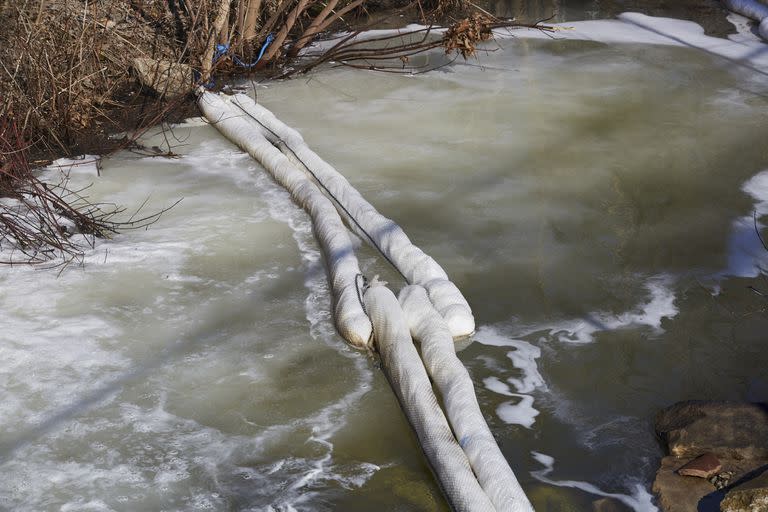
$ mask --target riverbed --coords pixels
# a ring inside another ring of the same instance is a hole
[[[659,408],[684,399],[768,400],[765,341],[768,254],[754,230],[768,210],[768,79],[757,70],[685,45],[516,36],[500,38],[477,57],[416,76],[333,68],[285,82],[243,85],[287,123],[300,130],[311,147],[340,170],[362,194],[444,267],[471,303],[479,330],[460,356],[472,375],[483,412],[513,470],[538,510],[591,510],[591,501],[610,495],[635,511],[655,510],[649,488],[662,453],[653,436],[652,417]],[[173,151],[173,158],[126,152],[101,161],[100,173],[90,158],[60,162],[42,173],[54,181],[64,172],[95,201],[114,203],[151,213],[179,201],[147,229],[130,230],[87,250],[84,263],[53,272],[14,266],[0,272],[1,339],[0,508],[10,510],[448,510],[376,360],[347,347],[333,328],[326,272],[308,218],[254,161],[198,119],[152,131],[142,143]],[[358,251],[363,272],[402,287],[396,273],[363,244]]]

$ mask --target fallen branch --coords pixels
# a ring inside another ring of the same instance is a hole
[[[459,54],[465,59],[475,55],[479,45],[492,39],[494,30],[504,28],[527,28],[541,30],[547,32],[555,32],[554,28],[540,23],[528,24],[500,20],[481,14],[474,14],[458,21],[446,29],[431,25],[421,28],[370,38],[360,37],[367,27],[343,36],[330,48],[318,54],[306,55],[307,63],[295,69],[288,70],[279,77],[286,78],[296,74],[304,74],[323,64],[334,62],[354,68],[380,71],[406,73],[425,72],[422,68],[409,66],[410,57],[435,49],[442,48],[446,54]],[[396,72],[394,65],[384,66],[375,65],[371,62],[395,62],[399,61],[403,64]],[[431,69],[443,67],[447,63],[442,63]],[[367,64],[353,64],[361,61]]]

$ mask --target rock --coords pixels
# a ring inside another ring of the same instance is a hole
[[[741,491],[734,493],[729,493],[721,504],[721,512],[768,512],[768,489],[748,491]]]
[[[144,86],[149,88],[159,95],[171,97],[189,93],[192,89],[193,83],[193,70],[189,65],[178,63],[168,60],[157,60],[149,58],[134,58],[132,62],[132,68],[140,83]]]
[[[704,401],[690,401],[678,403],[661,411],[656,417],[655,424],[656,433],[671,455],[663,459],[652,489],[658,495],[660,508],[666,512],[681,512],[718,509],[722,501],[723,506],[748,508],[729,508],[727,512],[768,510],[768,501],[763,506],[762,499],[768,499],[768,482],[761,486],[749,487],[747,482],[768,463],[768,408],[765,404]],[[703,478],[689,478],[681,476],[685,474],[699,476]]]
[[[756,468],[768,467],[768,460],[751,460],[720,459],[722,466],[727,469],[712,477],[708,480],[700,478],[692,478],[680,476],[675,470],[693,459],[683,459],[669,456],[662,459],[661,467],[658,471],[652,489],[657,496],[661,510],[665,512],[684,512],[713,511],[717,509],[727,490],[723,488],[729,485],[735,485],[753,475]]]
[[[666,444],[669,453],[673,456],[691,458],[706,452],[710,452],[721,458],[746,459],[759,459],[768,457],[768,407],[764,404],[708,401],[688,401],[675,404],[658,413],[655,422],[655,430],[662,442]]]
[[[768,512],[768,471],[761,468],[762,472],[759,476],[749,479],[729,491],[721,503],[720,508],[721,512]]]
[[[715,488],[719,490],[724,488],[728,486],[731,482],[735,473],[731,471],[725,471],[712,476],[707,480],[712,483]]]
[[[722,468],[721,464],[717,457],[711,453],[705,453],[682,466],[677,472],[683,476],[692,476],[707,479],[719,473]]]
[[[671,456],[662,458],[661,466],[656,475],[652,490],[659,498],[659,505],[664,512],[693,512],[697,510],[700,499],[715,490],[712,484],[705,479],[680,477],[675,471],[681,466],[681,462],[686,463],[691,459],[681,459]]]

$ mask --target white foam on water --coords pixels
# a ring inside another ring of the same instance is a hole
[[[728,239],[727,260],[726,269],[717,276],[721,278],[726,276],[739,277],[756,277],[761,274],[761,269],[768,267],[768,254],[758,238],[755,230],[753,218],[744,216],[734,221],[732,225],[732,231]]]
[[[202,246],[208,235],[199,229],[199,223],[194,216],[171,224],[156,222],[152,223],[151,231],[141,236],[131,236],[130,230],[110,240],[77,233],[69,239],[83,252],[82,258],[77,259],[76,263],[102,266],[109,258],[111,263],[153,263],[172,262],[185,252],[193,252]],[[254,183],[253,171],[256,167],[251,159],[236,151],[230,151],[232,158],[220,158],[228,152],[222,148],[222,140],[203,140],[188,154],[176,158],[156,157],[133,158],[130,163],[137,166],[162,168],[174,165],[186,165],[188,174],[227,176],[242,186]],[[94,184],[100,184],[110,179],[99,176],[102,159],[95,155],[82,155],[77,157],[57,159],[46,167],[36,171],[41,181],[53,185],[56,192],[63,192],[65,188],[69,190],[88,189]],[[129,209],[112,220],[121,221],[135,220],[154,214],[183,198],[179,196],[161,203],[151,200],[155,187],[145,181],[138,180],[119,189],[122,205],[119,200],[112,204],[112,198],[98,198],[107,204],[98,206],[107,214],[123,206],[129,208],[136,207],[146,200],[149,206],[135,213]],[[0,258],[7,258],[12,255],[22,260],[13,244],[0,244]],[[32,224],[36,223],[34,215],[28,215],[25,207],[17,201],[7,205],[18,209],[18,214],[29,218]],[[253,210],[253,214],[246,222],[261,222],[268,217],[265,211]],[[57,222],[70,228],[71,233],[75,231],[72,221],[62,216],[57,216]],[[183,227],[195,234],[188,237],[175,236]],[[208,210],[205,221],[210,222],[216,220],[216,214]],[[79,193],[93,202],[90,189]],[[225,212],[219,215],[222,225],[229,220]],[[52,261],[51,265],[64,261],[60,258]],[[217,199],[211,194],[211,203]],[[205,198],[204,192],[197,199]],[[193,236],[198,243],[191,243]]]
[[[336,471],[328,473],[328,479],[336,483],[346,489],[351,490],[362,487],[373,475],[385,467],[392,467],[390,466],[380,466],[373,463],[355,463],[345,467],[337,467]]]
[[[496,412],[500,419],[506,423],[520,425],[531,429],[539,412],[533,406],[534,398],[529,394],[538,389],[546,390],[546,386],[536,363],[536,359],[540,357],[541,353],[539,348],[523,340],[507,338],[495,327],[482,326],[474,337],[475,341],[488,346],[505,347],[511,347],[515,349],[506,353],[514,368],[518,371],[518,375],[508,377],[507,382],[515,387],[516,392],[512,392],[508,384],[495,377],[486,378],[483,383],[487,389],[501,395],[519,398],[519,401],[509,401],[498,406]]]
[[[539,412],[533,405],[534,400],[532,396],[526,395],[515,395],[522,399],[518,402],[505,402],[497,407],[496,412],[501,420],[509,424],[515,424],[523,426],[526,428],[531,429]]]
[[[171,124],[171,128],[188,128],[201,127],[206,126],[210,124],[203,116],[199,116],[197,117],[191,117],[184,120],[178,123]]]
[[[742,190],[754,198],[756,202],[755,208],[758,214],[763,215],[768,214],[768,170],[764,170],[751,178],[742,186]]]
[[[107,505],[107,504],[100,500],[91,500],[85,503],[81,502],[74,504],[69,503],[61,507],[61,512],[110,512],[115,510]]]
[[[534,392],[549,392],[546,382],[538,369],[536,360],[541,357],[541,349],[527,341],[504,336],[499,328],[482,326],[475,336],[475,341],[488,346],[511,347],[515,349],[506,354],[519,374],[507,377],[504,381],[495,376],[484,379],[483,383],[485,388],[497,394],[516,398],[516,400],[504,402],[497,406],[496,414],[504,423],[520,425],[530,429],[534,426],[539,411],[534,406]],[[666,276],[657,276],[646,281],[645,285],[650,297],[633,310],[622,314],[592,313],[590,321],[579,319],[561,322],[548,326],[527,327],[516,334],[520,337],[533,335],[542,332],[547,332],[556,339],[565,343],[591,343],[598,332],[642,326],[651,328],[656,332],[662,332],[661,324],[664,318],[673,318],[678,312],[675,302],[675,294],[671,288],[672,280]],[[485,366],[491,371],[499,375],[505,370],[495,359],[491,365],[486,359]]]
[[[93,461],[80,460],[81,454],[72,455],[75,460],[61,461],[56,452],[66,448],[65,439],[81,444],[89,434],[95,438],[112,435],[124,425],[123,421],[80,419],[91,408],[112,405],[127,376],[136,371],[136,362],[125,352],[131,337],[116,317],[137,308],[136,315],[165,316],[169,319],[167,342],[178,335],[188,318],[172,296],[181,295],[185,285],[204,281],[198,277],[180,273],[187,256],[200,248],[194,235],[196,226],[159,222],[151,230],[129,232],[98,244],[95,249],[85,248],[86,269],[69,267],[60,273],[24,267],[5,268],[0,278],[0,321],[3,325],[0,346],[0,356],[5,362],[0,372],[0,384],[7,393],[0,403],[2,463],[4,474],[9,475],[0,485],[0,509],[7,503],[13,510],[39,510],[42,503],[61,503],[61,510],[107,510],[105,502],[81,497],[103,494],[105,482],[143,482],[146,478],[137,467],[103,443],[91,444],[98,454]],[[116,296],[112,304],[102,304],[106,297],[95,300],[87,286],[112,282],[119,289],[122,276],[130,276],[133,272],[166,275],[168,296],[157,295],[151,308],[131,304],[134,295]],[[95,176],[95,161],[87,158],[57,161],[43,173],[55,181],[58,173],[80,173],[90,180]],[[187,478],[187,459],[176,459],[174,463],[161,465],[148,484],[164,487]],[[131,183],[122,188],[125,196],[138,193]],[[38,426],[42,429],[27,441],[23,437]],[[97,390],[109,390],[94,400],[90,399]]]
[[[4,333],[0,338],[0,357],[4,362],[3,369],[0,373],[0,386],[8,392],[0,404],[0,417],[4,418],[3,434],[18,433],[41,422],[48,413],[45,403],[60,404],[71,403],[91,389],[109,381],[131,363],[127,358],[109,349],[110,341],[121,334],[119,327],[97,315],[56,318],[48,315],[46,306],[40,308],[17,304],[16,307],[3,307],[0,316]],[[38,290],[39,296],[49,300],[63,300],[63,293],[55,295]]]
[[[768,214],[768,170],[764,170],[751,178],[742,186],[742,190],[754,199],[753,215],[747,215],[734,220],[727,244],[727,259],[726,268],[714,276],[717,281],[727,276],[738,277],[757,277],[768,268],[768,251],[763,245],[755,228],[755,220],[757,220],[757,229],[765,228],[760,219]]]
[[[590,483],[581,481],[569,480],[554,480],[548,476],[554,471],[554,458],[539,452],[532,451],[531,453],[534,459],[545,467],[541,470],[531,471],[531,475],[541,482],[560,487],[565,487],[578,489],[594,495],[613,499],[617,500],[626,505],[636,512],[655,512],[659,510],[653,503],[653,498],[643,485],[639,483],[635,484],[632,494],[624,494],[607,492]]]
[[[519,398],[520,400],[516,402],[512,401],[502,403],[497,407],[496,412],[500,419],[509,424],[518,424],[530,429],[535,422],[535,418],[540,412],[533,407],[534,400],[532,396],[512,392],[507,384],[494,377],[490,377],[483,380],[484,387],[498,394]]]
[[[73,158],[60,158],[55,160],[40,171],[40,177],[46,180],[53,180],[57,178],[67,178],[76,176],[97,177],[99,174],[99,169],[101,157],[97,155],[84,154]]]
[[[174,166],[183,165],[189,167],[185,170],[191,175],[195,175],[228,179],[233,181],[239,188],[245,190],[255,186],[260,174],[263,172],[256,162],[246,153],[218,137],[212,137],[194,141],[194,146],[185,153],[173,158],[169,158],[162,156],[145,158],[145,160],[161,166]],[[197,123],[188,124],[174,125],[174,129],[181,130],[198,128]]]
[[[725,18],[733,25],[737,32],[737,34],[729,35],[729,38],[735,42],[749,41],[750,42],[761,42],[760,38],[753,32],[752,27],[755,26],[755,22],[748,18],[737,13],[731,11]]]
[[[352,390],[337,401],[327,406],[309,420],[313,432],[306,442],[316,444],[322,455],[310,463],[308,468],[302,472],[301,476],[290,483],[288,496],[279,503],[283,507],[294,507],[312,502],[317,493],[306,489],[318,481],[333,480],[343,486],[361,486],[380,468],[374,464],[364,463],[358,466],[359,472],[352,477],[347,476],[341,477],[333,463],[333,436],[345,426],[347,415],[371,388],[373,375],[363,356],[353,351],[340,339],[333,325],[330,290],[321,253],[314,238],[311,221],[306,213],[293,203],[289,193],[277,185],[265,174],[261,174],[257,180],[257,187],[267,200],[270,213],[274,219],[288,224],[300,251],[306,277],[304,283],[309,293],[305,301],[305,310],[312,338],[323,342],[339,351],[343,355],[352,360],[357,376],[357,383],[352,386]]]
[[[768,70],[768,46],[759,39],[743,37],[732,39],[724,39],[705,35],[703,28],[694,22],[676,19],[650,16],[638,13],[621,13],[616,20],[592,20],[553,24],[558,29],[553,34],[536,29],[521,28],[517,29],[499,29],[493,32],[498,37],[514,37],[540,39],[551,38],[574,40],[585,40],[613,44],[645,44],[686,47],[702,51],[764,71]]]
[[[333,436],[346,425],[347,415],[370,388],[373,376],[364,358],[350,350],[335,333],[330,314],[331,301],[322,261],[313,240],[311,226],[289,196],[256,169],[252,160],[217,139],[206,140],[178,159],[146,158],[129,161],[129,166],[157,167],[159,179],[110,184],[110,177],[95,178],[88,172],[81,176],[90,181],[103,180],[120,195],[120,203],[135,204],[164,193],[191,180],[231,181],[246,193],[232,198],[249,217],[243,222],[259,222],[273,217],[290,225],[301,251],[309,294],[304,304],[311,337],[334,348],[352,363],[351,390],[309,414],[258,431],[257,435],[237,436],[170,412],[163,390],[171,381],[146,386],[161,397],[155,407],[117,401],[125,382],[141,382],[155,373],[142,373],[130,353],[130,338],[141,334],[126,331],[117,317],[137,319],[144,315],[168,319],[168,324],[151,335],[160,343],[194,330],[209,298],[201,299],[190,312],[184,304],[200,290],[222,287],[221,295],[244,296],[245,290],[264,279],[278,278],[283,267],[260,268],[237,284],[221,283],[186,272],[188,258],[206,251],[206,241],[232,229],[232,218],[215,189],[204,189],[183,203],[195,213],[165,217],[146,231],[130,231],[85,251],[86,268],[67,268],[60,276],[23,267],[6,268],[0,279],[0,319],[2,323],[0,384],[8,393],[0,404],[0,446],[3,450],[3,473],[11,476],[0,482],[0,509],[39,510],[42,503],[54,503],[63,510],[109,510],[106,494],[120,502],[119,487],[127,500],[146,499],[145,509],[173,508],[187,510],[222,509],[227,507],[226,492],[235,474],[250,474],[253,459],[266,458],[272,461],[289,439],[306,432],[305,442],[312,456],[286,456],[272,475],[258,471],[252,482],[259,509],[293,510],[310,506],[320,482],[328,482],[327,488],[362,486],[379,467],[364,462],[339,466],[333,462]],[[116,296],[111,304],[97,304],[89,315],[76,305],[78,294],[85,294],[84,304],[95,299],[86,283],[114,283],[116,289],[134,273],[156,274],[163,284],[143,305],[133,305],[134,295]],[[56,417],[63,410],[67,417],[19,444],[18,434]],[[53,180],[62,170],[86,168],[84,161],[61,161],[45,172]],[[194,352],[178,359],[186,364],[202,364],[208,355]],[[113,389],[96,401],[76,405],[95,390]],[[74,456],[58,454],[68,446],[79,446]],[[266,189],[267,205],[255,197]],[[94,417],[85,413],[96,406],[100,410]],[[66,409],[73,404],[79,408],[69,416]],[[250,380],[262,378],[254,368]],[[134,371],[142,380],[127,380]],[[243,418],[251,430],[259,427]]]
[[[7,198],[0,200],[3,216],[14,219],[15,223],[32,231],[37,231],[46,224],[36,210],[42,208],[50,211],[50,219],[70,234],[70,242],[80,242],[80,246],[86,251],[96,243],[95,237],[81,234],[75,222],[63,215],[56,213],[57,209],[48,201],[43,201],[33,195],[25,194],[22,190],[23,200]],[[44,168],[35,170],[35,174],[43,183],[48,185],[51,192],[58,195],[69,196],[68,190],[82,190],[89,184],[84,179],[92,180],[98,175],[101,157],[93,155],[83,155],[72,159],[64,158],[56,160]],[[13,263],[27,262],[31,258],[26,254],[32,254],[36,257],[51,258],[54,265],[67,255],[48,246],[39,248],[43,252],[39,253],[34,249],[25,249],[11,233],[6,233],[0,241],[0,260]]]
[[[550,326],[538,326],[525,329],[525,336],[542,331],[547,331],[560,342],[581,344],[594,342],[594,335],[600,332],[644,326],[650,328],[657,333],[663,333],[662,322],[664,318],[671,319],[675,317],[679,311],[675,303],[676,297],[672,287],[672,279],[668,276],[657,276],[647,280],[645,286],[649,294],[648,300],[630,311],[619,314],[600,312],[591,313],[585,318],[562,321]]]
[[[513,384],[519,393],[529,393],[538,388],[546,388],[543,378],[538,370],[536,359],[540,357],[541,353],[539,348],[523,340],[512,339],[504,336],[496,329],[492,327],[482,326],[475,335],[475,340],[484,345],[515,348],[514,351],[507,352],[507,357],[511,360],[513,365],[520,373],[520,377],[510,377],[507,381]]]

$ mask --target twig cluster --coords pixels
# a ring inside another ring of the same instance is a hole
[[[69,176],[64,174],[56,184],[42,181],[29,166],[26,147],[20,130],[12,120],[2,119],[0,123],[0,264],[50,264],[55,267],[82,261],[85,249],[94,245],[96,238],[108,238],[120,230],[145,227],[157,220],[168,209],[138,218],[133,217],[124,223],[115,218],[126,210],[115,205],[92,203],[84,194],[85,188],[75,190],[69,187]]]
[[[329,48],[321,52],[308,55],[304,64],[284,72],[281,77],[305,73],[323,64],[332,63],[343,66],[387,72],[413,74],[435,70],[452,62],[453,60],[432,66],[413,66],[410,59],[415,55],[436,49],[443,49],[447,55],[460,55],[465,59],[475,55],[479,45],[493,38],[493,30],[504,28],[530,28],[553,33],[554,28],[538,22],[531,24],[519,23],[512,20],[502,20],[491,16],[483,12],[477,12],[456,21],[446,29],[429,24],[421,28],[391,32],[378,37],[360,37],[369,27],[362,27],[341,37]],[[429,14],[422,14],[422,19],[426,19],[435,12],[430,10]],[[414,5],[420,5],[417,0]]]

